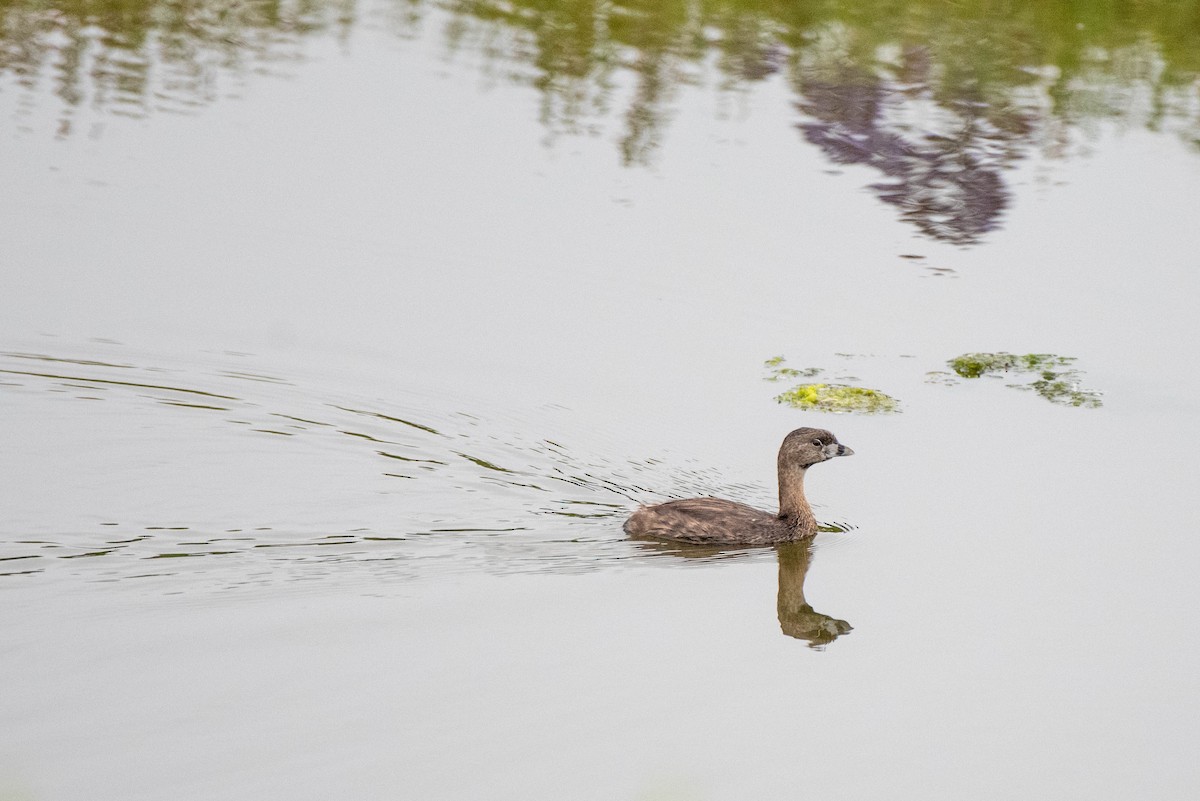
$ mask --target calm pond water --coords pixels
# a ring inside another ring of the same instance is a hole
[[[963,3],[209,2],[0,2],[0,799],[1014,799],[1195,799],[1200,791],[1200,665],[1194,451],[1200,436],[1200,377],[1193,369],[1200,291],[1200,4]],[[700,550],[627,540],[620,524],[637,503],[709,493],[770,507],[779,439],[799,425],[830,427],[857,455],[816,469],[807,484],[824,529],[811,548]],[[809,384],[876,389],[898,401],[898,413],[831,414],[775,402],[815,395]]]

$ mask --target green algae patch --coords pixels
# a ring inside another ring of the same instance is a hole
[[[1077,407],[1098,408],[1103,405],[1098,391],[1082,388],[1075,379],[1076,372],[1070,370],[1070,374],[1047,373],[1027,386],[1011,385],[1018,389],[1031,390],[1053,403]]]
[[[801,410],[837,413],[855,413],[868,414],[899,412],[899,404],[896,399],[878,390],[841,383],[827,382],[799,384],[776,396],[776,402]],[[814,367],[799,369],[787,367],[783,356],[777,356],[763,362],[767,372],[764,380],[772,382],[802,378],[815,378],[825,372],[824,368]],[[844,375],[836,376],[843,380],[858,380]]]
[[[996,353],[973,353],[965,354],[950,360],[948,364],[955,373],[964,378],[978,378],[988,373],[1001,372],[1033,372],[1063,370],[1069,370],[1075,358],[1058,356],[1053,354],[1031,354],[1017,355],[1005,352]]]
[[[957,376],[968,379],[980,378],[985,375],[1003,373],[1010,375],[1030,374],[1036,376],[1030,383],[1007,384],[1012,388],[1033,392],[1055,404],[1075,407],[1098,408],[1102,405],[1101,392],[1081,387],[1082,373],[1073,367],[1076,358],[1042,353],[1035,353],[1019,355],[1005,352],[991,353],[967,353],[951,359],[947,363]],[[929,376],[941,376],[946,374],[933,373]]]
[[[821,368],[813,367],[797,369],[784,366],[785,358],[780,355],[764,361],[764,367],[769,371],[765,380],[775,382],[795,378],[813,378],[825,371]]]
[[[860,387],[822,383],[798,385],[778,395],[775,401],[798,409],[838,413],[857,413],[870,414],[895,412],[899,410],[897,400],[878,390]]]

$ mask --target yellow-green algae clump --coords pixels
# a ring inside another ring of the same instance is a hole
[[[778,395],[776,401],[799,409],[832,412],[883,413],[898,411],[898,402],[894,398],[874,389],[834,384],[819,383],[799,385]]]
[[[990,353],[967,353],[949,360],[947,364],[956,374],[964,378],[977,378],[990,373],[1031,373],[1039,376],[1028,384],[1008,384],[1013,388],[1033,391],[1053,403],[1077,407],[1097,408],[1101,406],[1100,393],[1080,386],[1081,372],[1073,368],[1074,358],[1055,355],[1034,353],[1019,355],[1003,352]]]
[[[822,382],[796,385],[775,397],[776,402],[798,409],[836,413],[859,413],[864,414],[899,412],[898,400],[878,390],[838,383]],[[774,381],[800,377],[813,378],[824,372],[821,368],[806,368],[802,370],[785,367],[783,356],[777,356],[763,363],[769,373],[765,380]]]

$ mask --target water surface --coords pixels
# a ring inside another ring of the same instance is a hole
[[[855,4],[323,3],[1,3],[0,8],[0,597],[0,797],[39,799],[389,798],[1194,798],[1200,785],[1194,563],[1198,555],[1190,480],[1200,383],[1189,367],[1197,331],[1198,16],[1192,3]],[[807,487],[825,530],[809,549],[706,551],[628,541],[619,524],[636,503],[711,493],[769,507],[777,442],[800,424],[832,428],[857,456],[815,469]],[[898,415],[828,415],[780,406],[762,363],[778,354],[835,382],[878,389],[899,401]],[[1037,375],[955,378],[947,362],[965,353],[1061,355],[1098,407],[1076,408],[1007,387]]]

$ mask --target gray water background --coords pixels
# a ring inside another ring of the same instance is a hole
[[[924,798],[1191,799],[1200,791],[1195,472],[1199,401],[1195,82],[1162,88],[1151,42],[1145,74],[1102,69],[1073,96],[1121,100],[1103,113],[1073,114],[1052,68],[1030,63],[1025,98],[1039,127],[990,166],[959,159],[988,197],[960,219],[924,213],[928,192],[970,206],[948,178],[897,178],[887,159],[922,160],[873,128],[830,130],[817,79],[800,100],[789,69],[731,72],[719,47],[662,70],[673,88],[645,110],[648,71],[621,46],[599,74],[559,72],[526,54],[536,40],[456,5],[362,6],[322,26],[252,29],[179,60],[169,50],[104,48],[104,31],[90,29],[73,85],[53,24],[43,65],[4,60],[0,94],[0,799]],[[823,523],[802,593],[820,614],[854,627],[829,643],[787,636],[778,555],[769,549],[694,554],[627,541],[619,523],[638,502],[709,493],[770,506],[778,440],[800,424],[830,427],[857,455],[813,470],[808,491]],[[946,360],[966,351],[1067,354],[1104,400],[1099,410],[1056,406],[997,377],[943,384]],[[825,415],[776,405],[761,363],[778,354],[901,399],[898,415]],[[918,140],[946,123],[936,93],[884,81],[888,124]],[[854,37],[853,21],[821,27],[810,54]],[[142,85],[111,79],[129,51],[148,62]],[[877,157],[832,159],[832,135]],[[9,24],[5,53],[42,40]],[[911,192],[898,204],[875,186],[890,175]],[[574,96],[590,110],[559,116],[554,104]],[[1115,48],[1096,64],[1133,58]],[[781,44],[761,64],[785,63]]]

